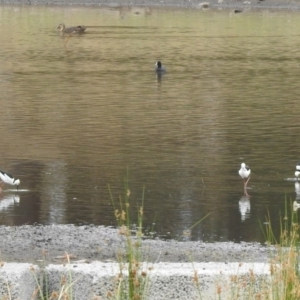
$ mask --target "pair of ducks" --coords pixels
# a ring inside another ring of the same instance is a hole
[[[86,27],[80,25],[78,26],[70,27],[66,27],[64,23],[62,23],[58,25],[57,29],[62,32],[70,35],[74,33],[81,34],[85,32],[86,28]],[[157,61],[155,65],[155,71],[160,74],[162,74],[166,72],[166,68],[162,65],[161,61]]]

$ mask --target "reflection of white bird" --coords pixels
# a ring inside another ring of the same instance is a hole
[[[239,175],[243,178],[244,182],[244,188],[246,191],[248,181],[250,180],[250,175],[251,171],[248,166],[247,167],[245,163],[242,163],[241,165],[241,169],[239,171]]]
[[[297,177],[297,181],[299,179],[298,176],[299,178],[300,172],[300,162],[298,162],[296,166],[295,176]]]
[[[249,197],[243,195],[239,201],[239,208],[241,215],[241,220],[244,221],[245,219],[250,217],[250,211],[251,209]]]
[[[0,211],[6,210],[7,209],[11,206],[19,203],[20,202],[20,198],[19,195],[11,194],[5,194],[5,195],[0,201]]]
[[[14,177],[10,174],[7,173],[0,170],[0,178],[3,183],[6,183],[12,185],[17,185],[17,189],[18,187],[19,183],[20,185],[20,180],[18,179],[14,179]]]
[[[297,180],[295,183],[295,189],[296,197],[296,201],[300,203],[300,184]]]

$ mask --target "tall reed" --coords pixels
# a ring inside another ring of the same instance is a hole
[[[284,214],[280,219],[280,235],[279,240],[276,239],[269,215],[265,233],[267,243],[272,246],[271,257],[271,277],[270,292],[273,300],[300,300],[300,280],[299,267],[300,251],[299,244],[300,240],[299,238],[300,228],[297,215],[293,210],[290,204],[291,209],[289,211],[289,206],[287,201],[285,201],[285,210]]]
[[[145,263],[142,262],[142,249],[141,251],[143,235],[144,197],[145,188],[143,190],[141,202],[137,208],[137,224],[134,229],[131,219],[131,202],[129,185],[128,180],[128,174],[124,181],[124,188],[125,186],[124,196],[119,196],[118,206],[115,202],[110,188],[109,189],[111,200],[113,204],[115,217],[118,223],[119,233],[124,237],[125,247],[125,252],[118,255],[118,260],[120,268],[120,272],[117,279],[117,289],[110,295],[112,299],[120,300],[133,300],[146,299],[147,286],[148,280],[148,273],[152,268],[145,269]]]

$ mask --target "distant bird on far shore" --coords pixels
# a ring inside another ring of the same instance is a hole
[[[166,68],[162,65],[161,61],[157,61],[155,65],[155,71],[156,73],[160,73],[161,74],[166,72]]]
[[[297,180],[299,180],[300,172],[300,162],[298,162],[296,166],[295,176],[297,177]]]
[[[58,28],[61,32],[69,34],[76,33],[81,34],[79,33],[84,33],[84,32],[86,29],[86,27],[82,26],[78,25],[80,26],[69,27],[67,28],[64,23],[62,23],[58,25],[57,30]]]
[[[247,167],[245,163],[242,163],[239,172],[238,172],[240,176],[241,176],[244,181],[244,190],[246,191],[248,181],[250,180],[250,175],[251,171],[248,166]]]
[[[14,179],[14,177],[12,175],[0,170],[0,178],[2,182],[0,184],[0,191],[2,190],[1,187],[2,184],[5,183],[12,185],[17,185],[17,190],[18,188],[19,183],[20,185],[20,180],[18,179]]]

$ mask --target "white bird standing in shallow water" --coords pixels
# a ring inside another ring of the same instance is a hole
[[[15,178],[11,175],[5,172],[0,170],[0,178],[2,182],[1,181],[1,185],[2,183],[6,183],[12,185],[17,185],[17,190],[18,188],[19,183],[20,185],[20,180],[18,179],[13,179]],[[1,192],[1,188],[0,186],[0,190]]]
[[[300,175],[300,162],[298,162],[296,166],[295,177],[296,175],[298,181],[299,178],[298,178]]]
[[[239,171],[239,175],[243,178],[244,182],[244,190],[246,191],[248,181],[250,180],[250,175],[251,171],[248,166],[247,167],[245,163],[242,163],[241,165],[241,169]],[[246,181],[244,180],[247,179]]]

